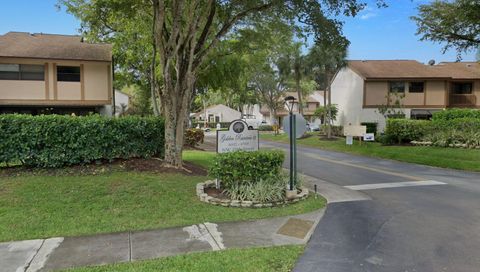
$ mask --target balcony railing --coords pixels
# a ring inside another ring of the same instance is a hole
[[[472,94],[450,94],[449,104],[450,106],[467,107],[475,106],[476,104],[476,95]]]

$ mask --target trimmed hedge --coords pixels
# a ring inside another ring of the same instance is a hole
[[[161,118],[149,117],[140,117],[130,116],[118,118],[110,118],[94,115],[77,117],[73,116],[47,115],[34,116],[13,114],[14,115],[0,115],[0,163],[21,163],[25,165],[39,167],[59,167],[67,165],[84,164],[101,160],[111,160],[119,158],[162,156],[164,151],[164,122]]]
[[[387,119],[387,124],[385,134],[386,143],[390,143],[394,141],[398,143],[411,142],[409,141],[420,140],[430,129],[431,125],[430,121],[423,120],[401,119],[391,119]]]
[[[231,188],[239,184],[251,184],[263,180],[275,179],[279,176],[284,159],[284,154],[282,151],[274,150],[252,151],[254,152],[238,151],[218,154],[214,159],[214,162],[209,171],[209,174],[214,178],[219,178],[226,188]]]
[[[449,109],[437,112],[433,113],[432,119],[433,121],[448,120],[466,118],[480,119],[480,110],[474,109]]]
[[[258,128],[259,131],[274,131],[274,127],[271,125],[260,125]]]

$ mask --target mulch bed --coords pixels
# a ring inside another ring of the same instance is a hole
[[[100,161],[83,165],[77,165],[59,168],[45,169],[22,166],[6,167],[0,168],[0,176],[17,176],[26,174],[47,175],[93,175],[106,173],[116,171],[133,171],[142,172],[161,173],[180,174],[192,176],[207,176],[207,170],[200,166],[192,163],[186,162],[183,163],[183,169],[178,169],[166,166],[162,160],[158,158],[131,158],[129,159],[117,159],[111,162],[105,161]]]
[[[211,187],[204,189],[204,192],[208,195],[212,197],[214,197],[220,199],[231,199],[228,196],[223,193],[223,189],[217,189],[213,187],[214,188]]]

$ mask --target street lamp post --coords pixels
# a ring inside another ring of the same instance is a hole
[[[290,171],[289,188],[290,192],[294,190],[294,186],[296,182],[296,126],[296,120],[295,116],[293,112],[295,97],[291,96],[287,96],[284,100],[287,108],[289,112],[289,120],[290,128],[289,132],[290,144]]]

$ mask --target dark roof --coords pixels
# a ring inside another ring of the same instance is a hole
[[[48,34],[38,33],[32,34],[24,32],[9,32],[4,35],[0,35],[0,57],[12,57],[33,58],[52,59],[75,60],[112,61],[112,46],[109,44],[99,44],[89,43],[83,40],[82,36]]]
[[[359,75],[366,79],[383,79],[422,78],[475,79],[480,79],[480,64],[473,62],[443,62],[436,65],[426,65],[414,60],[353,60],[348,62],[348,66]]]

